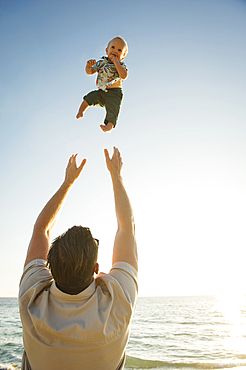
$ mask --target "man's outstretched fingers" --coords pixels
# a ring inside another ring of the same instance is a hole
[[[107,149],[104,149],[104,151],[106,162],[107,169],[110,171],[111,170],[110,166],[111,167],[110,163],[111,161],[109,155],[109,153]]]
[[[104,149],[104,152],[106,159],[109,159],[109,154],[107,149]]]
[[[85,165],[87,161],[86,159],[83,159],[79,167],[77,168],[80,169],[82,170]]]

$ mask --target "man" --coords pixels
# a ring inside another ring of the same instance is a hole
[[[123,163],[119,150],[115,148],[111,159],[106,148],[105,152],[106,164],[111,176],[115,200],[115,206],[118,225],[113,250],[112,267],[109,274],[100,273],[94,280],[94,273],[98,273],[97,253],[98,247],[98,241],[93,238],[88,228],[74,226],[54,241],[49,250],[50,240],[50,232],[55,223],[60,209],[71,187],[80,174],[86,162],[85,158],[78,167],[76,161],[77,155],[73,155],[69,160],[64,181],[59,189],[42,210],[36,221],[28,250],[23,273],[20,284],[19,299],[20,315],[22,320],[24,349],[22,364],[22,369],[43,370],[69,369],[78,370],[93,370],[97,369],[114,370],[123,369],[125,360],[125,350],[129,336],[129,330],[130,320],[135,307],[137,294],[137,251],[133,213],[130,202],[123,184],[121,173]]]

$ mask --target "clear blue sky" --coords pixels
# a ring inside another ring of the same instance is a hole
[[[234,290],[245,291],[246,211],[246,0],[174,0],[85,2],[80,0],[21,0],[0,0],[0,125],[1,184],[0,217],[1,226],[0,241],[1,264],[0,281],[0,296],[16,296],[26,252],[35,220],[44,205],[62,182],[67,161],[70,155],[79,152],[79,161],[85,157],[88,161],[82,175],[68,196],[61,215],[52,233],[52,239],[74,224],[89,226],[94,236],[100,239],[100,270],[106,272],[110,269],[112,246],[116,229],[111,182],[104,161],[103,150],[106,146],[111,152],[114,145],[120,148],[124,163],[123,177],[134,209],[139,252],[140,269],[139,273],[140,295],[207,294]],[[84,69],[87,58],[99,59],[104,53],[108,41],[117,34],[122,36],[128,41],[129,51],[125,61],[129,69],[128,79],[123,83],[124,99],[117,127],[109,134],[104,134],[99,127],[104,118],[104,109],[90,107],[81,121],[74,119],[83,95],[95,88],[95,76],[86,75]]]

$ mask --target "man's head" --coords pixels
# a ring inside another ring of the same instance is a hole
[[[65,233],[55,239],[52,244],[48,254],[47,263],[48,268],[50,269],[58,288],[62,291],[69,294],[77,294],[86,288],[92,281],[94,272],[98,273],[98,266],[97,262],[98,254],[98,241],[92,237],[90,230],[81,226],[74,226],[66,231]]]
[[[120,60],[126,59],[125,58],[128,52],[128,47],[126,42],[122,37],[118,36],[116,37],[115,37],[111,40],[109,42],[106,49],[106,52],[110,60],[112,56],[115,56]]]

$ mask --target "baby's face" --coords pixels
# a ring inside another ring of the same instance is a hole
[[[117,38],[112,40],[111,41],[106,49],[106,53],[111,61],[112,57],[116,57],[119,59],[117,60],[122,60],[125,58],[126,46],[123,40]]]

